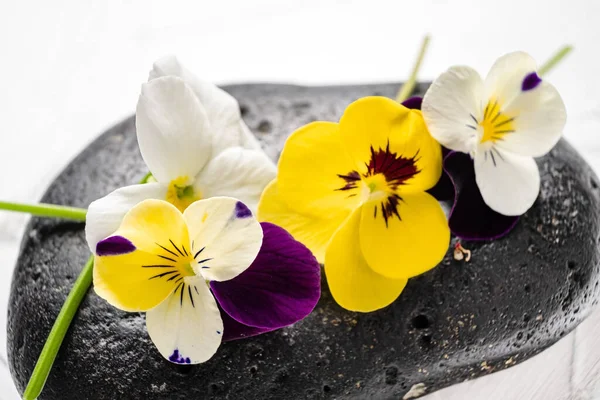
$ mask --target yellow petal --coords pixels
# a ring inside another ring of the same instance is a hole
[[[390,279],[374,272],[367,264],[361,252],[359,240],[359,230],[361,215],[361,208],[355,210],[342,226],[335,234],[327,250],[325,258],[325,271],[330,291],[333,297],[340,306],[351,311],[370,312],[383,308],[392,303],[400,294],[407,283],[407,279]]]
[[[97,244],[93,280],[96,293],[114,306],[126,311],[146,311],[158,305],[183,282],[183,277],[194,275],[190,265],[190,242],[187,228],[183,216],[179,210],[169,203],[161,200],[146,200],[133,207],[125,216],[120,227],[114,234]]]
[[[342,147],[338,124],[327,122],[315,122],[304,126],[293,133],[287,140],[280,158],[278,168],[278,191],[282,199],[295,211],[317,216],[321,216],[333,211],[346,210],[350,211],[356,207],[359,201],[358,188],[349,187],[347,180],[339,176],[349,174],[355,169],[349,156]]]
[[[418,173],[403,182],[402,190],[406,192],[420,192],[431,188],[437,183],[441,175],[442,161],[440,144],[432,138],[427,129],[420,110],[411,110],[393,100],[383,97],[365,97],[354,102],[347,107],[340,121],[340,132],[342,141],[348,152],[352,157],[358,171],[363,174],[367,172],[366,166],[371,160],[373,152],[384,151],[389,147],[389,151],[397,157],[406,160],[414,159]]]
[[[368,264],[375,272],[394,279],[413,277],[435,267],[444,257],[449,247],[450,233],[445,215],[439,203],[430,195],[426,193],[402,195],[397,208],[398,215],[392,214],[386,222],[382,216],[381,203],[371,202],[363,205],[360,226],[360,246]],[[376,215],[374,207],[380,207]]]
[[[304,244],[314,255],[319,263],[323,264],[325,259],[325,251],[330,240],[335,232],[342,224],[349,214],[348,210],[342,210],[337,214],[320,217],[294,212],[283,202],[278,193],[278,185],[275,179],[265,189],[261,198],[258,209],[258,217],[260,222],[269,222],[277,225],[285,229],[297,240]]]

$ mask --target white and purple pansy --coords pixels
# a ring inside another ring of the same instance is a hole
[[[134,312],[146,311],[146,322],[149,335],[163,357],[176,364],[193,364],[205,362],[213,356],[222,341],[242,338],[277,329],[294,323],[306,317],[314,308],[320,296],[320,266],[307,248],[295,240],[283,229],[268,223],[260,224],[246,205],[235,199],[226,197],[216,197],[194,202],[182,212],[166,201],[149,199],[137,204],[127,212],[117,230],[96,244],[89,243],[95,248],[94,285],[96,293],[118,309]]]
[[[141,155],[154,179],[149,183],[122,187],[95,201],[89,207],[87,215],[86,239],[93,245],[116,230],[125,214],[136,204],[145,199],[155,199],[166,200],[182,211],[196,200],[219,196],[232,196],[242,201],[255,211],[264,187],[276,176],[276,167],[263,151],[241,118],[239,106],[235,98],[214,85],[200,80],[188,71],[173,57],[160,59],[155,63],[148,82],[143,84],[136,109],[136,132]]]
[[[511,218],[498,218],[496,228],[486,231],[477,227],[461,226],[467,235],[482,239],[497,237],[509,231],[516,221],[515,217],[523,214],[533,205],[538,195],[540,186],[540,176],[534,157],[543,156],[553,148],[560,138],[566,121],[566,111],[563,101],[554,86],[539,77],[535,61],[526,53],[514,52],[497,59],[484,82],[473,68],[461,66],[451,68],[435,80],[424,96],[422,107],[423,115],[431,135],[448,149],[469,154],[473,161],[473,180],[463,179],[455,201],[454,212],[467,208],[461,202],[487,206],[497,214]],[[489,219],[473,218],[465,224],[489,223]],[[451,154],[445,159],[453,164],[456,156]],[[449,165],[447,170],[456,170],[455,166]],[[472,181],[476,188],[470,187]],[[461,234],[453,229],[454,234]]]

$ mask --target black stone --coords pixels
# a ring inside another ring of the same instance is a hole
[[[587,316],[598,299],[599,180],[572,147],[562,140],[552,152],[538,161],[542,178],[541,195],[533,208],[524,216],[510,235],[494,242],[462,244],[473,252],[471,263],[453,261],[451,249],[439,267],[410,281],[401,297],[392,305],[375,313],[359,314],[345,311],[334,303],[324,282],[323,296],[313,314],[294,326],[250,339],[223,344],[215,356],[205,364],[182,368],[164,360],[149,340],[143,314],[119,312],[90,291],[77,314],[55,362],[41,399],[174,399],[223,398],[238,399],[347,398],[400,399],[414,384],[424,383],[428,393],[464,380],[498,371],[533,356],[572,330]],[[8,349],[11,374],[22,393],[59,309],[89,254],[84,238],[83,224],[34,218],[27,229],[13,280],[8,317]],[[243,85],[226,87],[239,100],[248,125],[255,130],[266,151],[276,160],[288,134],[302,125],[315,120],[337,120],[350,101],[369,94],[393,96],[398,84],[307,88],[281,85]],[[49,188],[42,201],[83,207],[117,187],[139,181],[146,171],[136,145],[133,118],[129,118],[104,134],[75,159]]]

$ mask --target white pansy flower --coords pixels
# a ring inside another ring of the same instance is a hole
[[[447,148],[470,154],[473,159],[477,185],[486,204],[495,211],[504,215],[512,216],[524,214],[534,203],[539,193],[540,177],[537,165],[533,157],[539,157],[549,152],[559,140],[566,122],[566,110],[563,102],[555,87],[543,80],[536,74],[537,66],[532,57],[522,52],[514,52],[501,57],[492,67],[484,82],[473,68],[462,66],[452,67],[435,80],[424,97],[422,107],[423,116],[432,136]]]
[[[237,101],[231,96],[214,85],[199,80],[186,70],[173,58],[165,58],[156,62],[149,81],[143,84],[136,111],[136,131],[141,154],[156,182],[123,187],[92,203],[87,212],[86,238],[93,252],[96,243],[116,231],[126,213],[136,204],[146,199],[167,200],[183,212],[193,201],[218,196],[227,196],[239,199],[255,212],[262,190],[276,175],[276,167],[261,149],[242,120]]]

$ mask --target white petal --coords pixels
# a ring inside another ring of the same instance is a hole
[[[473,118],[480,120],[483,89],[483,83],[478,73],[470,67],[459,66],[451,68],[442,74],[435,80],[427,91],[423,99],[422,108],[423,117],[432,136],[443,145],[450,149],[468,153],[474,149],[478,140],[477,122]]]
[[[217,154],[229,147],[240,146],[249,149],[260,149],[260,145],[242,120],[237,100],[226,92],[211,83],[200,80],[186,68],[174,56],[167,56],[156,61],[150,74],[149,80],[164,76],[176,76],[182,78],[194,91],[207,113],[212,131],[216,137],[213,143],[213,155]]]
[[[276,168],[274,164],[262,151],[248,150],[238,147],[234,147],[226,150],[210,161],[197,177],[195,186],[204,198],[219,196],[225,196],[237,198],[247,205],[255,213],[264,188],[276,177]]]
[[[503,109],[509,106],[510,102],[516,98],[521,92],[523,80],[527,74],[537,71],[537,66],[535,61],[531,56],[524,52],[512,52],[501,57],[494,63],[487,76],[485,82],[485,101],[497,98]]]
[[[192,251],[196,264],[193,266],[197,274],[202,274],[207,280],[223,281],[231,279],[238,275],[248,268],[257,256],[262,244],[263,233],[262,228],[251,212],[243,203],[236,199],[228,197],[214,197],[208,199],[195,202],[185,210],[184,215],[188,228]]]
[[[141,153],[153,176],[160,182],[168,183],[174,179],[187,176],[191,181],[211,157],[212,138],[208,120],[205,111],[190,87],[186,85],[184,81],[175,77],[165,77],[153,80],[143,85],[136,112],[136,125],[138,141]]]
[[[540,177],[537,165],[532,157],[516,155],[493,147],[486,151],[481,150],[476,153],[474,166],[477,184],[484,200],[487,205],[498,213],[509,216],[522,215],[533,205],[539,193],[540,185]]]
[[[182,364],[195,364],[205,362],[215,354],[222,340],[223,324],[217,304],[205,281],[198,277],[186,277],[177,289],[159,305],[146,313],[146,325],[150,337],[163,357],[175,363]]]
[[[97,243],[114,233],[119,227],[125,214],[134,206],[140,202],[147,199],[154,199],[165,200],[167,190],[167,186],[159,183],[149,183],[145,184],[133,185],[117,189],[106,196],[91,203],[87,211],[85,232],[88,245],[93,254],[95,253]]]
[[[561,138],[566,121],[566,110],[562,99],[555,87],[546,81],[542,81],[535,88],[525,91],[521,91],[504,111],[510,116],[515,116],[512,128],[514,132],[505,134],[496,144],[499,148],[522,155],[536,157],[542,156],[551,150]]]

